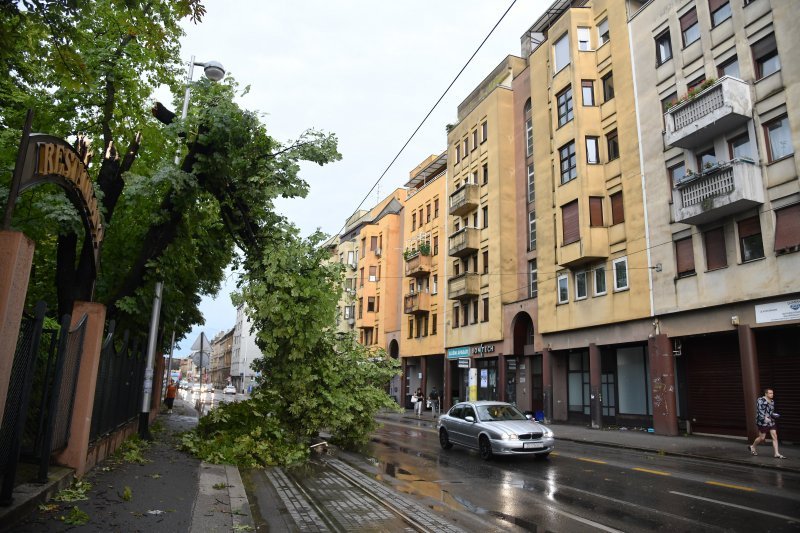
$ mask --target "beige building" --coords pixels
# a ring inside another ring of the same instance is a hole
[[[625,0],[558,1],[553,4],[523,38],[523,51],[531,49],[529,58],[533,132],[533,161],[535,168],[535,206],[538,235],[538,323],[543,352],[544,412],[549,419],[591,423],[594,428],[605,424],[646,424],[652,411],[648,395],[647,344],[651,331],[647,248],[626,4]]]
[[[422,388],[427,396],[434,387],[441,393],[444,381],[444,331],[442,327],[446,309],[445,268],[448,258],[444,244],[447,236],[446,191],[447,152],[437,155],[432,155],[410,172],[403,216],[403,268],[402,299],[403,313],[399,343],[389,346],[390,354],[398,353],[402,359],[401,401],[406,407],[411,408],[410,397],[418,388]]]
[[[664,0],[653,0],[631,14],[630,27],[633,42],[647,216],[654,333],[659,351],[670,356],[663,374],[670,375],[679,393],[669,421],[688,430],[754,437],[756,432],[754,406],[762,387],[772,387],[784,397],[780,404],[782,439],[800,439],[800,399],[796,385],[800,377],[800,329],[800,182],[797,175],[800,162],[800,65],[795,56],[800,40],[796,25],[798,3],[780,0],[715,0],[677,3]]]
[[[469,369],[459,365],[459,358],[478,370],[478,399],[498,399],[504,387],[505,357],[513,351],[512,343],[503,341],[510,338],[510,329],[503,319],[503,305],[517,299],[517,232],[514,142],[514,97],[511,84],[515,76],[526,68],[525,60],[508,55],[458,107],[458,123],[448,126],[448,233],[447,252],[449,259],[447,266],[449,305],[444,322],[448,362],[445,366],[445,407],[452,401],[467,398]]]
[[[219,333],[212,339],[211,344],[210,366],[209,370],[210,374],[210,382],[217,388],[223,388],[230,382],[232,349],[233,345],[233,336],[234,330],[233,328],[226,332],[224,331]]]
[[[343,289],[337,307],[337,331],[344,333],[355,333],[356,291],[357,284],[358,234],[363,220],[369,211],[359,210],[349,217],[341,234],[332,236],[324,245],[331,253],[331,261],[338,262],[343,265]]]

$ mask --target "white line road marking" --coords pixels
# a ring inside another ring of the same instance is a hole
[[[770,512],[745,506],[708,498],[675,491],[670,491],[671,494],[687,497],[718,504],[731,507],[778,518],[800,523],[800,518]]]
[[[622,530],[618,530],[590,520],[581,517],[565,511],[550,506],[546,506],[548,510],[567,517],[571,519],[585,524],[597,529],[604,531],[615,533],[623,533]]]

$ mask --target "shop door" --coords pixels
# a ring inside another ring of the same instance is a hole
[[[481,359],[477,360],[478,378],[478,400],[498,400],[497,387],[497,358],[492,359]]]
[[[517,405],[517,376],[518,362],[516,358],[510,358],[506,360],[507,367],[506,370],[506,401],[514,405]]]
[[[589,355],[587,350],[568,353],[568,419],[570,422],[581,421],[588,421],[590,417],[590,386]]]
[[[797,348],[800,344],[800,330],[796,328],[755,329],[758,354],[760,381],[762,389],[767,387],[772,388],[775,394],[775,400],[776,410],[781,416],[778,422],[779,432],[779,438],[795,442],[800,442],[800,386],[800,358],[797,353]]]

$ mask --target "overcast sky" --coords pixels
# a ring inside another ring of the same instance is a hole
[[[355,0],[229,1],[203,0],[208,12],[200,25],[187,24],[182,49],[186,62],[194,54],[197,61],[218,60],[242,86],[251,85],[251,91],[238,102],[245,108],[263,113],[268,132],[280,141],[289,141],[310,127],[337,134],[342,161],[322,167],[304,164],[300,176],[311,185],[308,198],[282,201],[278,208],[307,235],[319,228],[328,235],[339,231],[347,217],[353,213],[423,118],[514,0],[406,0],[402,2]],[[456,121],[456,106],[509,54],[520,55],[520,38],[553,0],[517,0],[502,22],[363,205],[367,209],[408,180],[408,173],[429,155],[441,153],[446,147],[445,125]],[[200,306],[206,321],[179,344],[174,353],[183,357],[202,330],[209,338],[234,326],[236,316],[228,295],[236,280],[232,277],[216,298],[206,298]],[[203,73],[195,69],[195,80]]]

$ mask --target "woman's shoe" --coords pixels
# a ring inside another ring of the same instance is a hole
[[[780,454],[776,454],[778,455],[774,455],[774,458],[785,459],[786,457]]]
[[[748,445],[748,448],[751,454],[751,455],[756,456],[758,455],[757,451],[755,449],[752,445]]]

